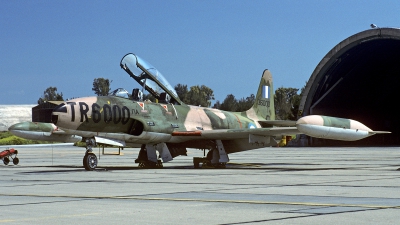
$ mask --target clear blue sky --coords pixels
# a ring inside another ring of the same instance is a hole
[[[400,1],[325,1],[321,0],[307,1],[287,0],[271,1],[206,0],[192,1],[164,0],[156,1],[147,0],[139,1],[97,1],[19,0],[0,0],[0,104],[35,104],[47,87],[56,86],[65,98],[93,96],[92,83],[95,78],[103,77],[112,80],[111,89],[122,87],[130,91],[139,85],[118,66],[121,59],[126,53],[135,53],[156,67],[169,81],[174,86],[179,83],[190,86],[203,84],[213,89],[217,100],[223,101],[228,94],[232,94],[238,99],[255,93],[263,70],[268,69],[272,72],[275,88],[286,87],[302,88],[324,55],[343,39],[369,28],[370,23],[374,23],[381,27],[400,27]]]

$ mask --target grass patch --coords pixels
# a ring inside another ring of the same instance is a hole
[[[77,142],[76,143],[75,141],[74,146],[81,147],[86,147],[86,143],[81,141]]]
[[[13,136],[10,132],[6,131],[8,132],[0,132],[0,139],[6,138],[12,136]]]
[[[37,140],[30,140],[18,137],[14,135],[7,131],[8,132],[0,132],[0,146],[3,145],[21,145],[40,144],[49,144],[60,143],[58,142],[41,141]],[[74,146],[81,147],[86,147],[86,143],[81,141],[79,142],[74,143]],[[105,147],[118,147],[116,146],[110,146],[106,145]]]
[[[20,145],[39,144],[51,144],[55,142],[42,141],[34,140],[30,140],[18,137],[14,135],[7,131],[8,132],[0,132],[0,145]]]

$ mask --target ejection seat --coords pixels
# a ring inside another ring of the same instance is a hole
[[[139,88],[134,88],[132,91],[132,100],[135,101],[143,101],[143,92],[138,89]]]
[[[167,93],[163,92],[160,94],[159,103],[161,103],[168,104],[170,101],[170,97]]]

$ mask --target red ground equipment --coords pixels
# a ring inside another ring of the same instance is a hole
[[[10,157],[12,160],[14,165],[17,165],[19,163],[19,159],[17,157],[18,151],[12,148],[0,152],[0,159],[4,161],[2,162],[6,165],[8,165],[10,161]]]

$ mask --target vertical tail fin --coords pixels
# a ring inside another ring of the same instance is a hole
[[[275,120],[274,96],[272,76],[269,70],[264,70],[259,86],[256,96],[254,104],[250,109],[246,111],[247,116],[252,119],[257,121],[260,120]]]

